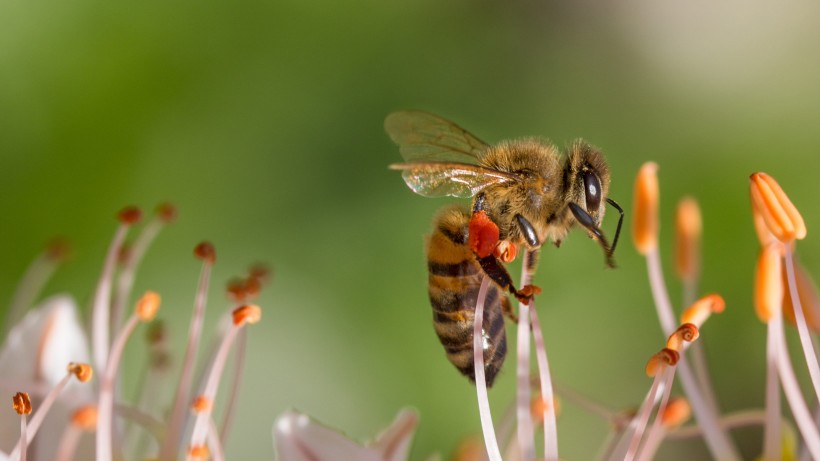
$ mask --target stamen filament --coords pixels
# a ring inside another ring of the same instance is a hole
[[[489,461],[502,461],[501,455],[496,437],[487,393],[486,380],[484,371],[483,340],[482,332],[483,326],[484,306],[489,285],[489,279],[485,274],[478,293],[474,317],[473,347],[474,355],[475,379],[479,412],[487,454]]]
[[[534,433],[530,403],[531,399],[530,376],[530,313],[531,307],[527,304],[519,303],[519,319],[517,331],[517,417],[517,438],[521,459],[525,461],[531,461],[535,459],[534,446]]]
[[[558,461],[558,448],[557,427],[555,406],[553,403],[555,399],[551,378],[548,360],[543,336],[537,314],[534,299],[530,307],[531,321],[534,342],[539,374],[542,399],[549,404],[543,405],[544,459],[547,461]]]
[[[785,263],[790,294],[792,301],[793,309],[800,340],[806,360],[809,372],[815,392],[816,398],[820,399],[820,368],[817,357],[808,327],[796,283],[795,276],[793,255],[790,246],[784,244]]]
[[[779,459],[781,454],[781,436],[780,429],[781,411],[780,392],[777,363],[779,354],[776,329],[770,320],[767,324],[766,373],[765,414],[764,433],[762,459],[766,461],[774,461]]]
[[[61,241],[54,241],[29,265],[15,291],[8,312],[3,337],[7,336],[12,327],[18,323],[27,309],[32,305],[66,253],[66,243]]]

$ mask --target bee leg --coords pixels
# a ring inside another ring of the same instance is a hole
[[[478,261],[485,273],[504,290],[507,290],[517,298],[520,302],[527,303],[531,300],[533,296],[540,293],[541,289],[534,285],[527,285],[521,288],[520,290],[516,289],[508,272],[499,262],[497,258],[493,254],[483,257],[479,257]]]
[[[502,314],[513,322],[518,324],[518,316],[513,310],[508,298],[504,297],[502,300]]]

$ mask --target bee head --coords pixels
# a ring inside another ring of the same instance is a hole
[[[564,181],[568,202],[574,203],[588,214],[594,222],[595,227],[600,227],[605,211],[606,198],[609,190],[610,174],[602,154],[597,149],[581,140],[577,140],[570,146],[564,170]]]

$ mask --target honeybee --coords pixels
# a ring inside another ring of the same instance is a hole
[[[473,324],[478,291],[485,275],[492,280],[485,302],[483,329],[485,374],[487,385],[491,386],[507,355],[504,317],[515,319],[506,291],[525,303],[541,290],[530,284],[517,289],[503,263],[512,262],[521,246],[528,254],[529,269],[534,270],[539,249],[548,239],[558,247],[574,225],[579,224],[602,246],[607,267],[615,267],[613,256],[623,220],[623,209],[609,197],[610,174],[603,155],[595,148],[581,140],[573,141],[563,158],[554,144],[534,138],[526,138],[489,145],[452,122],[422,111],[398,111],[387,116],[384,127],[406,162],[390,165],[390,169],[401,170],[404,181],[417,194],[428,197],[452,196],[473,199],[471,210],[456,206],[447,206],[434,217],[432,234],[427,238],[428,288],[435,329],[450,362],[463,374],[474,381]],[[611,246],[600,227],[605,213],[605,203],[609,203],[621,213]]]

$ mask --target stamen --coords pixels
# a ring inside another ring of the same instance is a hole
[[[228,354],[238,332],[243,326],[258,322],[261,317],[261,309],[253,304],[237,308],[232,312],[233,326],[225,334],[213,360],[213,365],[206,379],[201,396],[212,402],[218,389],[219,379],[223,372]],[[212,407],[210,405],[196,415],[190,441],[189,448],[204,446],[211,422]],[[189,460],[193,459],[189,451]]]
[[[664,348],[650,358],[645,369],[647,376],[654,377],[664,370],[669,366],[673,366],[677,364],[680,358],[679,352],[673,349]]]
[[[195,413],[201,413],[206,411],[210,411],[212,408],[212,403],[210,399],[203,395],[198,395],[194,400],[191,406],[191,410]]]
[[[657,247],[659,226],[658,222],[659,190],[657,175],[658,165],[653,162],[647,162],[640,168],[635,184],[634,200],[635,206],[633,217],[633,238],[635,246],[641,254],[645,255]]]
[[[13,404],[13,408],[18,415],[29,415],[32,411],[31,401],[27,392],[17,392],[12,398]]]
[[[800,302],[803,307],[803,311],[807,323],[809,327],[816,332],[820,332],[820,293],[811,276],[802,265],[795,260],[794,265],[794,277]],[[794,326],[796,323],[794,309],[794,303],[792,302],[790,290],[784,290],[783,307],[784,319]],[[784,266],[782,273],[783,283],[785,287],[788,283],[788,273]]]
[[[682,425],[691,418],[691,406],[686,398],[682,397],[671,398],[664,411],[660,414],[661,422],[667,429],[674,429]]]
[[[806,228],[802,216],[776,181],[765,173],[759,172],[751,175],[750,191],[753,208],[758,212],[773,235],[783,242],[803,239],[806,234]]]
[[[681,317],[681,323],[690,323],[700,328],[712,313],[722,313],[725,308],[725,301],[719,294],[710,294],[701,298],[684,311]]]
[[[189,448],[188,454],[189,459],[207,459],[209,453],[208,449],[206,445],[197,445]]]
[[[109,351],[110,305],[112,278],[117,256],[123,244],[128,229],[140,219],[141,213],[137,207],[127,207],[118,214],[120,224],[109,247],[94,297],[92,319],[92,347],[95,366],[99,369],[105,369]]]
[[[136,309],[136,313],[140,320],[144,322],[150,322],[155,316],[160,306],[161,298],[158,293],[151,291],[147,291],[137,302]]]
[[[95,405],[85,405],[75,410],[71,418],[71,424],[85,431],[91,432],[96,428],[97,416],[97,409]]]
[[[552,402],[557,403],[553,388],[548,360],[543,335],[535,306],[534,299],[529,307],[537,362],[538,366],[540,387],[542,398],[545,402]],[[544,460],[558,460],[557,416],[558,412],[558,406],[554,404],[545,406],[542,412],[542,417],[544,436]]]
[[[68,373],[75,375],[77,379],[81,382],[88,382],[93,376],[93,369],[89,364],[72,362],[68,364],[67,369]]]
[[[174,406],[169,423],[167,436],[160,449],[159,459],[163,461],[176,460],[182,439],[182,432],[184,428],[185,411],[190,400],[191,384],[204,318],[211,270],[216,259],[215,249],[211,243],[206,241],[197,245],[194,250],[194,256],[203,261],[203,265],[196,294],[194,308],[189,327],[188,340],[182,365],[182,369],[174,398]]]
[[[478,293],[474,317],[473,347],[475,372],[475,378],[478,406],[486,450],[489,461],[502,461],[493,423],[488,397],[484,369],[483,342],[482,337],[484,306],[489,285],[489,278],[484,276]]]
[[[698,329],[695,325],[688,323],[680,326],[667,340],[667,348],[679,352],[683,352],[685,343],[690,343],[697,339],[699,335]]]
[[[675,231],[676,239],[676,256],[675,265],[678,275],[684,282],[693,294],[696,290],[695,283],[700,273],[700,242],[702,230],[702,222],[700,209],[696,200],[690,196],[679,201],[677,209]]]

